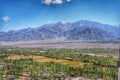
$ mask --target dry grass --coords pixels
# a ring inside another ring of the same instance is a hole
[[[52,62],[64,64],[67,64],[71,66],[78,67],[84,66],[85,64],[89,64],[91,63],[86,63],[74,61],[65,60],[59,59],[55,59],[42,56],[28,55],[30,56],[18,55],[12,55],[13,56],[9,56],[7,59],[15,60],[26,59],[32,58],[34,60],[32,61],[43,62]]]
[[[0,53],[0,56],[2,56],[4,55]]]

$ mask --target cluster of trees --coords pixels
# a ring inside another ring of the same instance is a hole
[[[72,49],[0,49],[0,53],[2,58],[0,58],[0,62],[6,62],[8,63],[7,66],[0,70],[1,71],[0,76],[0,80],[2,80],[2,75],[15,75],[16,77],[23,76],[21,75],[25,72],[31,73],[28,75],[30,76],[32,80],[38,80],[42,79],[42,80],[46,79],[55,80],[56,78],[61,79],[68,75],[73,76],[81,76],[88,77],[96,79],[96,78],[100,78],[105,79],[110,78],[114,80],[117,80],[117,59],[110,57],[90,56],[92,55],[90,55],[84,54],[84,50]],[[11,55],[26,55],[24,56],[31,55],[44,56],[57,59],[63,59],[73,61],[78,61],[88,63],[92,63],[89,65],[87,64],[83,66],[79,67],[70,66],[70,65],[51,62],[36,62],[31,58],[27,59],[13,60],[6,60],[7,57]],[[94,52],[93,48],[92,50],[90,48],[90,53],[93,51]],[[101,51],[101,50],[102,49],[98,50]],[[96,50],[95,51],[96,53]]]

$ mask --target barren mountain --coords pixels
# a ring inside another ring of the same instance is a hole
[[[40,40],[44,40],[58,38],[63,37],[67,40],[97,40],[101,41],[102,39],[102,41],[107,40],[120,40],[120,26],[116,26],[105,24],[100,23],[98,22],[94,22],[86,20],[80,20],[82,21],[72,22],[74,23],[65,22],[61,21],[63,22],[52,23],[50,24],[46,24],[37,28],[30,28],[19,30],[13,30],[6,32],[0,32],[0,41],[10,42],[17,41],[27,41]]]

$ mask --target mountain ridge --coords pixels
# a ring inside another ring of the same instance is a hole
[[[120,26],[115,26],[107,24],[103,24],[98,22],[96,22],[85,20],[79,20],[81,21],[73,22],[74,23],[66,22],[62,22],[62,21],[60,22],[48,24],[46,24],[36,28],[29,28],[18,30],[11,30],[7,32],[0,32],[0,41],[10,42],[19,41],[26,41],[41,40],[52,39],[56,38],[63,37],[68,40],[120,40]]]

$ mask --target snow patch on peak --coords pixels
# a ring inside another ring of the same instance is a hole
[[[69,21],[64,21],[64,20],[60,22],[63,24],[67,24],[68,22]]]

